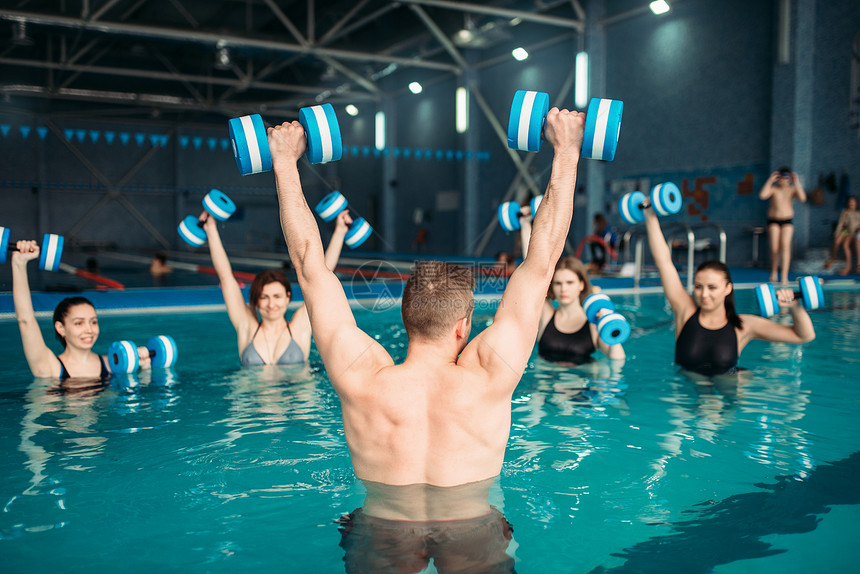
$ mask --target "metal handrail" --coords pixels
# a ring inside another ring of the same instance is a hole
[[[685,223],[677,223],[664,229],[664,235],[671,250],[671,244],[669,240],[680,230],[686,235],[687,245],[687,292],[692,292],[694,275],[692,271],[694,264],[696,235],[694,230],[701,229],[716,229],[719,239],[719,260],[725,264],[726,256],[727,236],[722,227],[715,223],[707,222],[691,226]],[[629,244],[635,236],[637,241],[634,245],[634,288],[639,289],[641,274],[644,261],[644,240],[646,235],[644,226],[637,225],[626,231],[622,238],[625,262],[629,261]]]

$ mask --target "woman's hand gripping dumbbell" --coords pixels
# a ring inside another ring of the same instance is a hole
[[[139,369],[158,368],[165,368],[173,366],[176,362],[178,354],[178,350],[174,339],[169,336],[163,335],[150,338],[146,346],[137,346],[131,341],[126,340],[113,342],[108,350],[108,360],[109,368],[112,373],[132,373]]]
[[[771,317],[779,313],[781,308],[789,308],[799,303],[808,311],[818,309],[824,305],[824,297],[820,279],[816,276],[806,276],[798,279],[799,292],[788,288],[777,289],[771,284],[763,284],[756,287],[755,291],[760,314],[763,317]]]
[[[636,191],[626,194],[620,198],[618,206],[620,215],[624,221],[631,225],[643,222],[645,218],[643,210],[651,207],[658,216],[665,216],[675,214],[680,212],[683,202],[680,190],[674,183],[669,182],[656,185],[652,188],[648,198],[640,191]]]
[[[18,241],[13,245],[9,245],[10,229],[0,226],[0,265],[5,263],[9,253],[20,252],[25,263],[38,257],[40,270],[55,271],[59,270],[64,244],[63,236],[51,234],[44,234],[41,246],[31,240]]]
[[[319,217],[328,223],[336,218],[340,221],[338,215],[347,210],[348,203],[345,197],[338,191],[332,191],[323,198],[314,208]],[[363,218],[359,217],[354,220],[347,213],[343,220],[350,227],[344,238],[344,242],[350,249],[354,249],[360,246],[369,238],[373,231],[369,223]]]
[[[199,217],[187,216],[179,224],[177,230],[180,236],[191,246],[198,247],[205,245],[207,238],[207,234],[204,228],[206,221],[211,217],[218,221],[225,221],[231,217],[236,209],[234,202],[224,193],[217,189],[212,189],[202,200],[204,210]]]
[[[510,232],[521,229],[522,225],[520,219],[529,215],[532,219],[536,213],[543,198],[543,194],[531,198],[529,205],[530,211],[526,210],[525,206],[521,206],[515,201],[504,202],[499,206],[497,215],[500,226],[506,231]]]
[[[596,326],[600,337],[607,345],[623,344],[629,336],[631,331],[630,325],[624,316],[616,312],[614,305],[608,296],[602,293],[594,293],[584,298],[583,307],[588,321]]]

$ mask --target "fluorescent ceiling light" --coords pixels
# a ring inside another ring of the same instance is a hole
[[[588,53],[583,51],[576,54],[575,63],[575,106],[580,109],[586,108],[588,101]]]
[[[423,90],[423,88],[419,82],[411,82],[408,87],[410,91],[414,94],[420,94]]]
[[[375,118],[375,148],[380,151],[384,149],[386,141],[385,134],[385,114],[381,111],[377,111]]]
[[[345,109],[346,113],[351,116],[355,116],[358,115],[359,111],[357,107],[354,105],[350,104],[345,107]]]
[[[457,133],[464,133],[468,130],[469,124],[469,99],[468,92],[465,87],[458,87],[456,91],[455,100],[455,127]]]
[[[650,3],[650,8],[653,13],[657,15],[665,13],[669,11],[670,7],[668,3],[664,0],[655,0]]]
[[[522,61],[528,58],[529,56],[528,52],[522,47],[516,47],[512,52],[512,56],[518,61]]]

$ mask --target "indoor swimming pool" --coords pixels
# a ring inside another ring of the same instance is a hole
[[[518,572],[774,573],[853,572],[860,556],[855,529],[860,521],[860,425],[856,424],[860,401],[860,291],[826,291],[827,307],[811,313],[818,338],[802,347],[752,341],[741,354],[742,375],[709,381],[690,378],[672,364],[674,342],[671,313],[662,294],[612,296],[633,327],[625,363],[599,360],[576,370],[545,363],[535,354],[513,397],[511,433],[501,475],[490,487],[490,501],[514,527],[507,549]],[[235,333],[225,312],[101,315],[97,351],[104,352],[113,339],[144,341],[154,334],[171,334],[180,348],[175,368],[115,379],[106,387],[59,389],[54,381],[33,380],[24,360],[16,322],[0,320],[3,372],[0,387],[0,552],[5,572],[94,572],[109,568],[124,572],[344,572],[344,555],[336,519],[362,506],[366,487],[354,476],[343,433],[339,404],[314,347],[308,367],[239,368]],[[407,342],[397,307],[378,312],[356,308],[356,320],[399,361],[405,356]],[[472,335],[491,322],[494,303],[478,300]],[[736,293],[740,312],[753,312],[755,296],[750,289]],[[40,319],[46,341],[53,341],[49,319]]]

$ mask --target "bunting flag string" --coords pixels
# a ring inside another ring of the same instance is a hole
[[[408,160],[465,161],[487,162],[491,156],[489,151],[396,147],[379,149],[366,145],[353,145],[343,147],[344,155],[356,158],[391,158]],[[61,134],[70,142],[113,145],[117,141],[125,147],[132,139],[140,148],[148,142],[153,147],[167,147],[172,139],[169,135],[156,133],[103,131],[94,129],[64,128]],[[196,151],[204,150],[226,152],[231,151],[231,140],[226,137],[191,135],[178,135],[176,140],[182,150],[192,148]],[[22,139],[27,140],[34,127],[28,125],[21,125],[16,128]],[[7,140],[14,130],[12,124],[0,124],[0,135]],[[36,126],[35,129],[41,141],[45,139],[50,129],[44,126]]]

